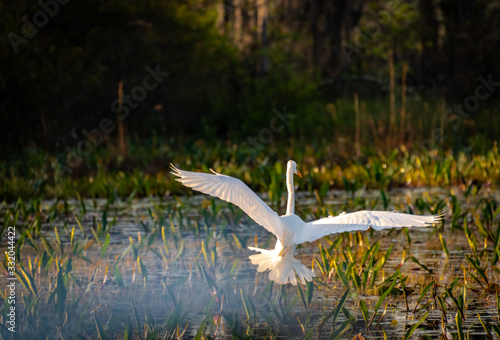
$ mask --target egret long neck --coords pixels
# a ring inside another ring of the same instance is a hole
[[[294,194],[293,175],[293,171],[289,168],[287,171],[287,177],[286,181],[288,193],[288,197],[286,215],[289,215],[294,214],[295,207]]]

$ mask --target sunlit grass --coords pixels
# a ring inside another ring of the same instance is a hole
[[[157,150],[134,148],[126,161],[115,156],[113,149],[104,147],[87,158],[85,162],[70,173],[62,173],[57,162],[58,158],[42,152],[25,153],[25,158],[0,164],[0,191],[10,202],[20,197],[54,198],[93,197],[107,198],[111,202],[124,197],[131,201],[134,197],[164,196],[169,193],[186,193],[189,192],[169,175],[170,162],[180,165],[187,170],[208,171],[210,167],[217,171],[241,178],[255,190],[268,193],[270,201],[275,205],[286,188],[282,180],[283,166],[289,158],[296,160],[304,177],[300,185],[301,189],[315,194],[320,204],[322,196],[330,189],[343,189],[351,193],[362,188],[384,190],[395,187],[460,187],[470,195],[484,187],[497,188],[500,182],[500,154],[496,144],[484,152],[475,154],[471,153],[417,149],[410,151],[404,146],[389,153],[368,152],[366,156],[354,157],[346,150],[333,149],[326,141],[324,145],[302,145],[291,150],[284,145],[273,144],[251,158],[237,153],[238,146],[230,143],[218,143],[210,147],[202,143],[194,154],[188,149],[174,148],[164,145],[156,145]]]

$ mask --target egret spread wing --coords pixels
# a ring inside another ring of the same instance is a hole
[[[424,227],[437,222],[442,218],[442,215],[433,215],[427,216],[381,211],[360,211],[352,213],[335,216],[332,216],[314,221],[305,224],[303,229],[294,238],[293,243],[298,244],[305,242],[311,242],[317,239],[330,234],[362,230],[366,230],[370,227],[376,230],[381,230],[386,228],[405,227],[415,226],[416,227]]]
[[[279,236],[282,232],[280,219],[277,213],[275,212],[266,204],[245,184],[241,180],[228,176],[217,173],[212,170],[213,174],[193,172],[181,170],[171,165],[172,170],[172,174],[178,177],[176,180],[180,182],[184,185],[200,192],[214,196],[238,206],[256,222],[274,234]]]

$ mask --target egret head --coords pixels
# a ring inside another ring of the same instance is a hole
[[[302,177],[301,173],[297,170],[297,165],[295,161],[291,160],[289,162],[288,160],[287,169],[289,171],[291,171],[291,173],[296,174],[300,177]]]

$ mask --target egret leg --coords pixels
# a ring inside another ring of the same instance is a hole
[[[272,301],[271,300],[273,289],[273,287],[274,281],[271,281],[271,287],[269,293],[268,301]]]
[[[285,313],[285,309],[283,307],[282,302],[283,294],[285,290],[285,285],[281,285],[281,292],[279,300],[279,303],[283,317],[284,319]],[[286,301],[286,296],[285,299]]]

